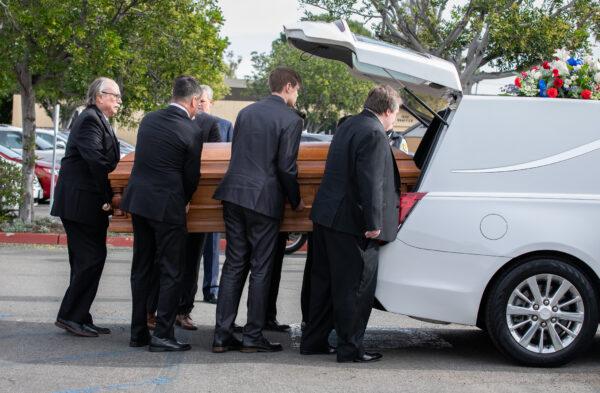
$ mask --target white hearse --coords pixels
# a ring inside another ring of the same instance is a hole
[[[352,34],[344,20],[332,23],[304,22],[285,26],[285,33],[290,44],[312,55],[344,62],[354,75],[399,87],[406,97],[407,107],[423,106],[411,91],[442,99],[445,107],[432,110],[424,138],[413,159],[422,172],[415,189],[401,197],[401,224],[396,240],[381,249],[376,298],[385,310],[433,322],[448,322],[478,326],[487,331],[500,351],[521,364],[541,366],[555,366],[565,363],[590,346],[598,326],[598,304],[600,289],[600,102],[579,100],[463,95],[458,74],[453,64],[431,56]]]

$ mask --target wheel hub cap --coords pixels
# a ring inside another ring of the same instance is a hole
[[[537,353],[552,353],[562,350],[572,343],[581,331],[585,317],[583,301],[576,287],[562,276],[549,274],[540,274],[528,278],[515,287],[509,298],[506,310],[506,319],[509,330],[514,340],[529,351]]]

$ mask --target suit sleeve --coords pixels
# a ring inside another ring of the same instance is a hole
[[[201,153],[203,145],[200,134],[194,132],[190,129],[189,131],[192,136],[191,141],[188,145],[183,170],[183,183],[186,203],[190,201],[197,188],[200,177],[200,173]],[[193,128],[193,124],[190,124],[189,128]]]
[[[214,121],[209,131],[208,139],[207,141],[212,143],[213,142],[221,142],[221,138],[218,123],[218,121]]]
[[[383,215],[384,172],[386,155],[385,149],[390,149],[385,137],[382,132],[375,131],[370,133],[359,141],[356,152],[356,176],[358,188],[358,201],[362,207],[363,215],[366,225],[366,230],[377,230],[382,228],[383,222]]]
[[[79,130],[72,135],[75,139],[75,143],[77,149],[88,166],[99,191],[103,195],[103,200],[107,203],[111,203],[111,191],[108,179],[108,173],[112,171],[113,166],[111,162],[104,153],[103,141],[104,127],[92,117],[88,116],[81,124]]]
[[[278,177],[291,205],[294,210],[300,202],[300,191],[297,179],[298,172],[297,169],[297,158],[303,124],[302,119],[298,118],[297,121],[292,122],[280,135],[277,167],[278,171]]]

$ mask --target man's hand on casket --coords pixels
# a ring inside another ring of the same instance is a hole
[[[380,234],[381,230],[377,229],[379,230],[366,231],[365,233],[365,237],[370,239],[377,238]]]

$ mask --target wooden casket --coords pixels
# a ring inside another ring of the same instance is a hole
[[[187,218],[188,232],[225,232],[222,214],[222,206],[220,202],[211,198],[215,190],[227,170],[231,151],[231,143],[205,143],[203,148],[201,166],[201,178],[197,189],[192,198]],[[294,212],[287,203],[281,231],[292,232],[308,232],[312,230],[312,223],[309,218],[310,210],[322,178],[329,146],[328,142],[311,143],[301,143],[297,160],[301,195],[306,205],[306,209],[301,212]],[[132,232],[131,220],[128,214],[119,209],[122,194],[127,184],[133,166],[134,152],[122,158],[116,169],[109,176],[110,183],[114,194],[112,202],[114,211],[109,230],[115,232]],[[411,157],[395,149],[395,157],[400,173],[402,185],[402,192],[410,191],[415,184],[420,173],[414,164]]]

